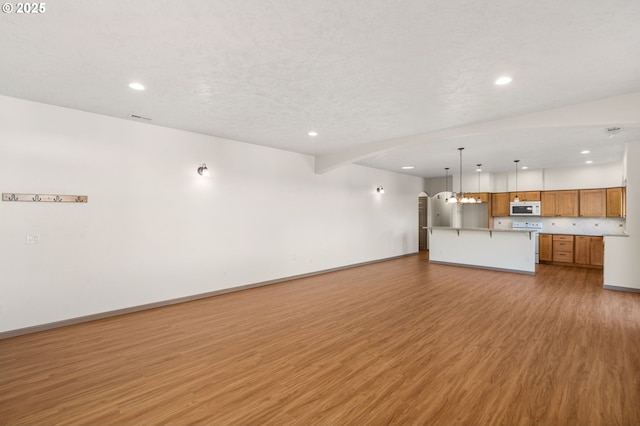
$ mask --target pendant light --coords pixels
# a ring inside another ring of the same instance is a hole
[[[514,198],[514,202],[519,202],[520,200],[517,192],[518,182],[518,164],[520,160],[514,160],[515,166],[515,191],[516,193]]]
[[[480,193],[480,172],[482,171],[481,168],[482,164],[478,163],[480,164],[477,164],[477,169],[475,170],[479,173],[477,174],[478,180],[478,194],[477,198],[476,203],[482,203],[482,200],[479,193]]]

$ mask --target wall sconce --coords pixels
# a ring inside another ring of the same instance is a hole
[[[382,194],[384,194],[384,188],[381,186],[380,186],[376,188],[377,193]]]
[[[202,176],[209,176],[209,172],[207,167],[205,163],[204,163],[197,169],[197,173]]]

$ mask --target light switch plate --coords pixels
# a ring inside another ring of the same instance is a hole
[[[26,240],[27,244],[39,244],[40,238],[39,234],[35,233],[27,233]]]

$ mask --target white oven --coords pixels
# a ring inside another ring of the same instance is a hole
[[[514,221],[512,224],[512,229],[517,230],[531,231],[531,236],[535,242],[535,263],[539,263],[539,234],[542,229],[542,223],[538,222],[518,222]]]

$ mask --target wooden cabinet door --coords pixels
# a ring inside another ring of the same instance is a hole
[[[606,217],[624,217],[623,212],[623,188],[606,188]]]
[[[541,194],[541,216],[556,216],[556,191],[542,191]]]
[[[495,217],[504,216],[509,216],[510,210],[510,206],[509,193],[495,193],[491,194],[491,216]]]
[[[556,200],[556,216],[569,217],[578,217],[579,203],[579,194],[577,190],[572,190],[570,191],[557,191]]]
[[[591,189],[587,190],[579,190],[579,215],[582,217],[605,217],[607,214],[607,210],[606,189]]]
[[[488,203],[490,200],[489,193],[485,193],[476,193],[476,198],[478,198],[479,197],[483,203]]]
[[[585,236],[575,236],[574,245],[574,263],[586,265],[590,264],[591,242],[591,237]]]
[[[473,198],[477,200],[479,197],[483,204],[484,203],[488,203],[489,201],[489,193],[466,193],[467,197],[469,198]]]
[[[552,234],[539,234],[539,261],[553,261],[552,252]]]
[[[524,191],[520,192],[511,192],[509,193],[510,197],[510,201],[513,201],[516,194],[518,195],[521,202],[526,201],[540,201],[540,191]]]
[[[604,246],[603,237],[599,236],[590,237],[590,265],[603,266],[604,260]]]
[[[552,258],[554,262],[574,263],[574,235],[563,235],[553,234],[552,239],[553,240],[552,247]]]

